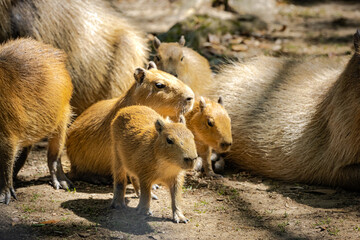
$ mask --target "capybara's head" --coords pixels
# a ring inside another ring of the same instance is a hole
[[[159,39],[155,37],[153,44],[157,52],[154,60],[160,69],[169,73],[177,77],[181,77],[182,73],[186,72],[186,59],[183,53],[183,48],[185,44],[185,40],[183,35],[178,42],[162,43]]]
[[[158,133],[158,137],[156,143],[154,147],[156,156],[159,159],[163,159],[169,163],[183,169],[192,169],[196,160],[198,156],[196,149],[196,145],[194,140],[194,136],[190,130],[186,126],[185,119],[181,114],[179,123],[174,123],[169,120],[165,120],[159,119],[155,122],[155,128]]]
[[[221,153],[229,151],[232,144],[231,121],[229,116],[226,110],[222,105],[222,97],[219,97],[218,102],[214,101],[201,97],[198,103],[197,111],[192,117],[189,121],[191,121],[192,129],[195,133],[195,135],[208,145],[218,152]]]
[[[164,116],[178,117],[181,114],[183,114],[192,109],[194,102],[194,94],[190,87],[189,87],[181,81],[172,75],[157,69],[155,63],[150,62],[147,70],[140,68],[136,68],[134,75],[136,82],[135,97],[138,104],[149,106],[160,114]]]

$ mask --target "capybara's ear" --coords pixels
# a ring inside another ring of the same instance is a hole
[[[148,70],[153,69],[151,68],[157,69],[157,68],[156,64],[152,61],[150,61],[148,65],[148,69],[147,67]]]
[[[185,46],[185,39],[183,34],[180,38],[179,43],[181,46]]]
[[[199,106],[201,111],[206,108],[206,103],[203,97],[200,97]]]
[[[222,96],[219,96],[218,101],[219,104],[222,105],[223,105],[223,100]]]
[[[142,68],[136,68],[134,75],[135,80],[140,84],[142,84],[143,81],[146,75],[146,70]]]
[[[156,50],[157,49],[158,49],[161,44],[161,42],[155,35],[154,39],[153,44]]]
[[[356,32],[354,35],[354,44],[355,52],[358,54],[360,54],[360,32],[358,28]]]
[[[181,114],[179,118],[179,123],[181,123],[185,125],[186,125],[186,120],[184,116],[184,115]]]
[[[163,121],[164,120],[158,119],[155,123],[155,127],[158,133],[161,133],[164,128],[165,124]]]

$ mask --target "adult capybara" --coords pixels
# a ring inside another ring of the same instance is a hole
[[[212,168],[211,158],[212,150],[214,150],[218,153],[228,152],[232,144],[231,125],[231,121],[227,112],[222,105],[223,103],[222,97],[219,97],[217,102],[207,98],[200,97],[200,100],[196,101],[192,110],[188,112],[185,116],[188,128],[191,130],[195,137],[198,155],[202,158],[202,163],[206,176],[211,177],[221,177],[221,175],[215,174]]]
[[[202,95],[206,92],[208,84],[209,86],[212,82],[212,72],[208,60],[192,49],[185,46],[185,38],[182,36],[178,42],[162,43],[159,39],[155,37],[153,44],[157,52],[154,61],[158,65],[159,69],[174,75],[191,87],[194,92],[198,95]]]
[[[223,67],[216,79],[217,84],[213,91],[218,95],[226,95],[228,100],[225,104],[231,118],[234,141],[230,155],[230,159],[244,168],[268,177],[290,181],[341,187],[353,190],[360,190],[360,50],[360,35],[358,31],[354,36],[355,53],[344,68],[339,63],[328,60],[313,60],[301,61],[296,59],[264,57],[241,63],[236,63]]]
[[[137,66],[144,66],[147,57],[146,40],[143,35],[131,26],[128,22],[112,9],[106,1],[82,0],[65,1],[61,0],[24,0],[20,1],[14,0],[0,0],[0,41],[18,37],[31,37],[42,42],[50,44],[65,51],[68,56],[67,68],[71,76],[74,87],[74,92],[71,102],[74,112],[78,115],[95,102],[119,96],[127,90],[133,82],[133,72]]]
[[[13,168],[16,154],[19,149],[28,147],[45,137],[49,138],[48,155],[48,165],[52,179],[52,184],[57,190],[60,186],[66,189],[70,183],[62,171],[60,156],[64,145],[66,129],[69,122],[71,113],[70,100],[73,88],[70,77],[65,66],[66,55],[62,51],[31,39],[18,39],[6,43],[0,46],[0,195],[0,201],[6,204],[10,202],[11,195],[16,198],[13,186],[13,178],[24,164],[26,156],[18,159],[17,166],[13,175]]]
[[[94,182],[98,181],[102,182],[102,177],[111,179],[111,151],[110,124],[119,109],[127,106],[136,105],[145,105],[151,107],[163,116],[170,116],[174,117],[186,112],[192,108],[194,101],[194,94],[191,89],[182,82],[173,76],[157,69],[155,64],[151,62],[148,70],[141,68],[137,68],[134,74],[135,82],[129,90],[120,97],[108,100],[101,101],[91,106],[76,119],[68,131],[68,139],[66,145],[67,149],[67,153],[71,163],[71,178]]]
[[[150,210],[151,186],[155,183],[162,183],[169,187],[171,193],[173,217],[175,222],[188,222],[181,210],[179,204],[181,200],[182,188],[185,170],[192,169],[197,158],[196,146],[193,135],[190,130],[186,128],[184,119],[179,123],[168,122],[152,109],[145,106],[131,106],[119,110],[111,124],[111,135],[113,150],[112,170],[114,179],[114,196],[111,206],[115,208],[125,208],[125,191],[127,180],[127,174],[138,180],[140,185],[140,201],[137,208],[139,213],[148,214],[152,214]],[[135,188],[139,184],[133,182]]]

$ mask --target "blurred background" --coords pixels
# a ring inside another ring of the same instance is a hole
[[[215,65],[227,59],[240,58],[240,59],[262,54],[276,56],[295,56],[310,55],[332,57],[347,55],[351,54],[352,36],[360,24],[360,1],[305,0],[195,0],[191,1],[183,0],[109,0],[114,7],[132,20],[142,29],[148,33],[149,41],[156,35],[161,41],[178,41],[181,35],[185,34],[186,45],[198,51],[210,60],[211,65]]]

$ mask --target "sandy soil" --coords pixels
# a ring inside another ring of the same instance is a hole
[[[183,212],[191,221],[187,224],[177,224],[172,222],[170,196],[166,188],[154,190],[160,199],[151,201],[152,216],[143,216],[136,214],[135,208],[138,202],[132,187],[128,185],[127,196],[129,208],[125,211],[114,210],[109,208],[112,196],[112,186],[103,186],[93,185],[83,182],[75,182],[75,191],[54,190],[49,183],[50,179],[47,167],[45,146],[39,145],[32,152],[26,165],[19,173],[19,179],[15,184],[18,200],[14,200],[8,205],[0,206],[0,239],[170,239],[360,239],[360,193],[349,192],[341,189],[333,189],[317,186],[281,182],[253,175],[229,165],[222,180],[214,180],[196,177],[188,173],[183,191]],[[299,4],[298,2],[278,1],[276,5],[277,9],[267,32],[260,38],[246,35],[244,44],[248,45],[247,51],[233,52],[238,57],[247,57],[256,54],[297,55],[315,55],[329,57],[342,57],[352,52],[352,35],[360,24],[360,4],[350,1],[344,2],[324,1],[307,1],[315,4]],[[134,20],[141,21],[141,16],[131,9],[131,0],[118,2],[129,8],[123,8],[124,14],[128,10]],[[64,154],[63,159],[65,172],[69,170],[69,163]],[[192,11],[182,10],[188,13],[199,11],[197,5]],[[155,21],[161,21],[167,16],[163,14]]]

